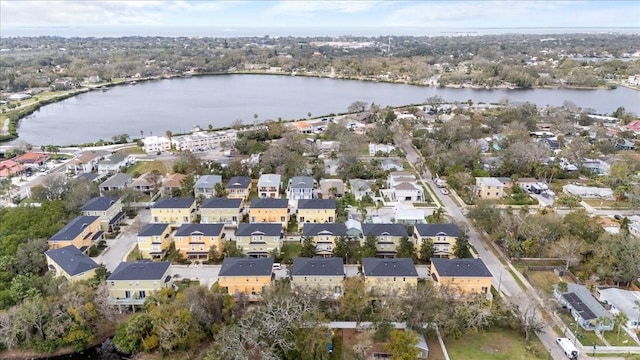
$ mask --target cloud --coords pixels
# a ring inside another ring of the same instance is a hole
[[[350,14],[365,12],[389,2],[381,1],[280,1],[274,6],[268,9],[267,13],[270,15],[301,15],[321,12],[326,13],[334,12]]]

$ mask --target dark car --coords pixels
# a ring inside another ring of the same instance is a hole
[[[614,219],[617,220],[622,220],[622,216],[620,215],[614,215]]]

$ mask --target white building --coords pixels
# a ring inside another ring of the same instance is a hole
[[[370,143],[368,146],[369,152],[369,156],[374,156],[379,152],[381,152],[385,154],[389,154],[391,151],[395,150],[395,146],[388,144],[378,144]]]
[[[170,150],[171,146],[171,141],[167,138],[163,136],[149,136],[142,139],[143,145],[143,150],[147,153],[156,153],[159,151],[163,151]]]
[[[172,137],[171,142],[176,150],[182,151],[183,150],[196,151],[209,149],[221,146],[222,142],[232,143],[237,140],[237,135],[235,131],[222,131],[210,132],[196,131],[189,135],[183,135]]]
[[[412,173],[404,171],[399,171],[390,173],[387,180],[388,189],[392,190],[392,201],[420,201],[424,200],[424,193],[422,187],[417,183],[417,179]]]
[[[614,315],[620,312],[627,314],[628,321],[625,326],[630,329],[635,328],[640,330],[640,291],[631,291],[618,288],[609,288],[607,289],[599,289],[598,292],[600,301],[607,304],[611,305],[611,309],[609,311]]]
[[[563,186],[563,191],[568,194],[578,196],[582,198],[587,198],[608,199],[613,198],[613,190],[609,188],[602,188],[585,186],[581,186],[572,184],[568,184]]]

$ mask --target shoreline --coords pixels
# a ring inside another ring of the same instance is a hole
[[[311,74],[307,73],[297,74],[279,72],[257,71],[236,71],[232,72],[192,73],[170,75],[166,75],[135,79],[119,79],[115,81],[93,84],[44,100],[39,100],[31,104],[7,111],[1,115],[3,119],[3,129],[7,129],[6,133],[0,134],[0,144],[20,139],[18,129],[20,120],[31,115],[43,106],[59,102],[83,93],[107,89],[118,86],[130,86],[132,82],[140,83],[159,80],[180,79],[186,79],[194,77],[238,75],[294,76],[349,81],[357,81],[415,86],[420,87],[429,87],[458,89],[465,88],[476,90],[491,90],[512,91],[542,89],[603,90],[614,90],[616,86],[622,86],[640,92],[640,88],[619,84],[613,84],[597,87],[565,86],[561,85],[547,86],[534,86],[529,88],[511,87],[507,85],[501,85],[490,87],[475,85],[445,85],[429,84],[399,80],[380,80],[363,77],[350,77],[334,76],[326,74]],[[295,121],[295,119],[289,119],[285,121]]]

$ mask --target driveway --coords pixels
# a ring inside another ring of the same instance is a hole
[[[126,219],[125,222],[130,225],[121,226],[121,234],[115,239],[106,240],[107,244],[107,247],[100,256],[93,258],[97,263],[104,263],[108,270],[112,272],[121,262],[126,261],[126,257],[134,248],[137,242],[137,229],[132,229],[131,225],[135,219]],[[137,218],[144,224],[150,223],[150,210],[141,210],[138,214]]]

